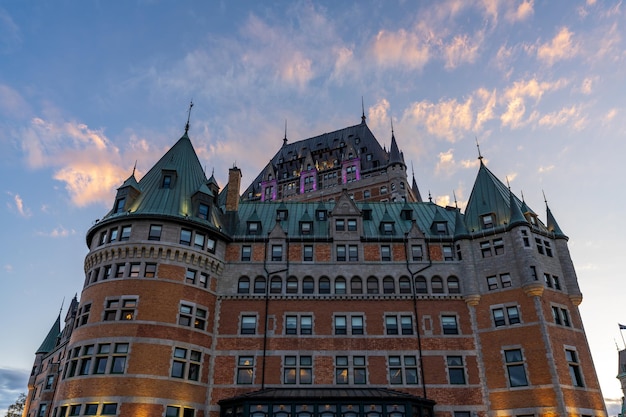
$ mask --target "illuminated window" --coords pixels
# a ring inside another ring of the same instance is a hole
[[[403,384],[412,385],[418,384],[417,362],[415,356],[388,356],[389,378],[389,383],[393,385],[399,385]]]
[[[200,308],[194,305],[181,303],[179,311],[179,315],[178,324],[183,326],[192,327],[201,330],[205,330],[207,317],[207,310],[203,308]]]
[[[254,364],[254,356],[239,356],[237,363],[237,375],[236,384],[252,384],[253,380]]]
[[[137,300],[136,298],[119,299],[110,299],[106,301],[103,320],[105,321],[126,320],[133,320],[136,314]]]
[[[366,384],[366,363],[365,356],[355,356],[351,357],[345,356],[337,356],[335,359],[335,377],[337,384]]]

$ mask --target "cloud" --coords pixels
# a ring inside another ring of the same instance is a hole
[[[527,19],[534,14],[534,0],[523,0],[516,8],[513,2],[509,2],[511,7],[507,12],[505,16],[507,21],[513,22],[522,21]]]
[[[587,95],[592,93],[593,83],[594,79],[589,77],[586,77],[582,82],[579,91],[584,94],[588,94]]]
[[[442,175],[449,176],[455,172],[457,168],[456,163],[454,159],[454,153],[453,149],[449,149],[444,152],[440,152],[438,155],[438,159],[436,164],[435,171],[438,175]]]
[[[603,118],[603,122],[605,123],[609,123],[610,122],[614,119],[618,112],[618,110],[614,108],[612,108],[607,112]]]
[[[538,170],[538,173],[543,174],[541,173],[546,173],[552,171],[555,167],[555,165],[551,165],[547,166],[540,166]]]
[[[49,232],[38,232],[37,235],[46,237],[57,238],[63,238],[76,234],[76,231],[72,229],[73,230],[68,230],[63,227],[64,226],[59,225],[59,226]]]
[[[423,37],[415,33],[401,29],[395,32],[391,32],[383,30],[379,31],[372,43],[371,48],[371,52],[378,65],[382,67],[390,67],[405,66],[409,69],[421,69],[427,64],[431,57],[431,52],[429,42],[429,37]]]
[[[10,192],[6,193],[11,197],[12,203],[7,205],[11,211],[15,210],[21,217],[27,218],[31,217],[32,213],[30,209],[25,206],[22,197],[18,194],[14,194]]]
[[[538,103],[546,92],[554,91],[562,88],[567,85],[567,81],[561,79],[554,82],[541,82],[535,78],[528,80],[516,81],[511,86],[506,88],[502,96],[502,102],[506,104],[506,109],[500,116],[500,120],[503,126],[506,126],[512,129],[518,129],[537,119],[540,115],[535,111],[531,112],[529,116],[525,118],[527,112],[526,99],[529,98],[535,99],[533,105]]]
[[[464,63],[474,63],[477,57],[479,48],[483,41],[483,36],[482,32],[479,32],[474,39],[470,39],[468,35],[457,35],[447,44],[443,48],[443,53],[445,60],[445,68],[449,70],[455,68]]]
[[[0,113],[8,117],[15,119],[22,119],[31,113],[30,107],[21,95],[14,89],[9,86],[0,83]]]
[[[21,369],[14,369],[4,367],[6,368],[0,368],[0,408],[5,410],[16,401],[21,393],[26,393],[27,389],[26,390],[29,375],[29,371]]]
[[[562,27],[552,40],[539,46],[537,50],[537,58],[550,66],[554,64],[555,62],[572,58],[578,54],[579,46],[573,42],[573,33],[566,27]]]
[[[581,130],[586,123],[585,117],[581,115],[581,109],[578,105],[564,108],[558,111],[546,114],[539,119],[538,125],[550,128],[567,124],[571,126],[576,130]]]
[[[12,52],[20,47],[22,43],[21,31],[18,25],[14,21],[7,11],[1,8],[0,9],[0,53],[7,54]]]

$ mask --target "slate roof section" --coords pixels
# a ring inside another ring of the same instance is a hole
[[[370,399],[409,400],[423,400],[422,398],[404,392],[383,388],[301,388],[270,388],[257,391],[249,392],[244,394],[219,401],[219,403],[230,402],[248,399],[259,400],[266,400],[289,399],[295,400],[302,399],[313,399],[326,400],[339,399],[343,400],[347,399],[364,400]]]
[[[52,351],[57,345],[61,332],[61,320],[59,315],[49,331],[47,335],[41,345],[35,353],[38,354],[42,353],[46,354]]]
[[[359,124],[291,143],[284,142],[282,147],[278,151],[270,160],[269,165],[272,167],[266,167],[252,182],[242,194],[242,199],[246,200],[249,193],[258,191],[257,185],[263,180],[268,168],[273,168],[273,174],[279,181],[283,179],[286,172],[288,178],[294,178],[293,171],[300,172],[307,157],[312,157],[313,161],[319,162],[319,171],[323,171],[323,161],[332,164],[326,169],[331,169],[333,160],[341,161],[349,157],[344,153],[351,147],[359,154],[372,154],[371,160],[367,161],[365,157],[361,158],[361,173],[374,169],[384,167],[389,163],[389,156],[375,137],[365,122]],[[402,158],[399,151],[398,158]]]

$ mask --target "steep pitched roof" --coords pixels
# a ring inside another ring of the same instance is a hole
[[[36,354],[44,353],[48,353],[52,351],[56,347],[57,343],[59,337],[61,332],[60,323],[61,323],[60,314],[59,315],[46,336],[40,347],[37,349]]]
[[[395,136],[392,132],[391,145],[390,144],[389,158],[389,164],[398,163],[404,164],[404,160],[403,156],[400,151],[395,138]]]
[[[556,237],[564,238],[568,238],[567,237],[563,232],[556,221],[548,205],[546,203],[547,217],[547,226],[548,230],[554,233]]]

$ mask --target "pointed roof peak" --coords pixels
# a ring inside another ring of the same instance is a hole
[[[190,122],[190,118],[191,110],[193,106],[194,105],[192,100],[191,99],[190,104],[188,110],[188,114],[187,121],[185,127],[185,131],[184,136],[187,136],[188,130],[189,132]]]
[[[483,162],[483,157],[481,153],[479,143],[477,137],[475,137],[476,141],[476,144],[478,152],[478,158],[480,161],[482,165]]]
[[[364,124],[366,123],[366,117],[364,111],[364,100],[362,95],[362,112],[361,123]]]
[[[58,338],[59,338],[61,331],[61,314],[59,313],[54,323],[50,329],[44,340],[40,346],[35,353],[37,354],[41,353],[45,354],[50,352],[56,347]]]
[[[283,146],[287,145],[288,142],[287,137],[287,121],[285,118],[285,126],[283,142]]]

